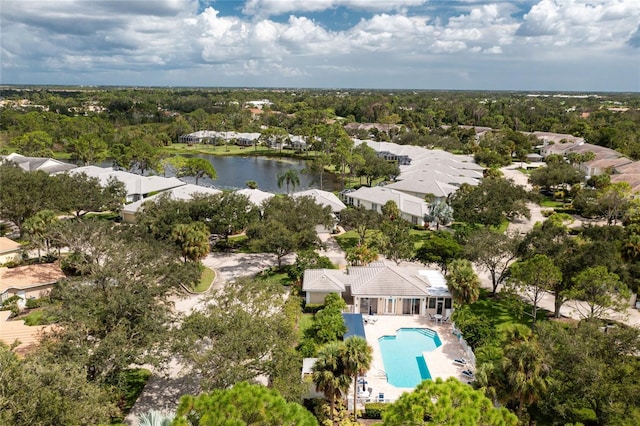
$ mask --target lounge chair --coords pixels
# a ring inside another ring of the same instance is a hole
[[[461,374],[465,377],[471,379],[475,379],[475,377],[474,373],[470,370],[463,370]]]
[[[378,396],[378,402],[383,402],[385,401],[385,397],[384,393],[379,393]]]
[[[463,358],[453,359],[453,363],[462,366],[468,366],[469,363],[468,363],[466,359]]]

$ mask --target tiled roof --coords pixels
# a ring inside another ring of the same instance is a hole
[[[368,266],[350,267],[345,271],[341,270],[319,269],[306,270],[303,279],[303,290],[321,292],[343,292],[347,286],[351,286],[351,292],[354,296],[367,297],[365,296],[378,297],[388,296],[405,297],[449,296],[444,277],[438,271],[422,269],[415,267],[401,267],[377,262]]]
[[[57,264],[52,263],[46,264],[37,264],[12,268],[0,268],[0,292],[3,292],[10,288],[15,289],[26,289],[31,287],[35,287],[39,285],[52,284],[64,278],[65,275]]]
[[[191,184],[186,184],[181,186],[167,190],[162,192],[126,205],[123,207],[122,211],[126,213],[134,213],[138,211],[142,205],[148,201],[154,201],[164,194],[168,194],[169,198],[175,200],[191,200],[196,194],[211,195],[221,193],[222,191],[212,188]]]
[[[428,211],[428,204],[421,198],[407,194],[401,191],[386,187],[362,187],[357,190],[347,193],[346,196],[356,199],[377,204],[381,206],[390,201],[394,201],[401,212],[416,217],[422,218]]]
[[[309,189],[311,190],[301,191],[291,195],[295,197],[305,196],[309,196],[313,198],[316,202],[318,204],[322,206],[329,206],[332,210],[332,212],[336,213],[341,211],[345,209],[346,205],[334,194],[330,192],[317,189]]]
[[[15,251],[19,250],[22,247],[21,244],[14,241],[8,238],[4,237],[0,237],[0,253],[3,253]]]
[[[8,345],[12,345],[16,341],[21,343],[13,350],[17,353],[23,354],[31,349],[39,340],[39,336],[44,332],[52,329],[52,326],[28,326],[24,324],[24,321],[9,321],[7,320],[11,313],[10,311],[0,311],[0,341]]]

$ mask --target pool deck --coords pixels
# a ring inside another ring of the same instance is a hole
[[[433,380],[439,377],[445,380],[450,377],[454,377],[465,383],[469,380],[460,374],[467,368],[452,363],[455,358],[465,358],[464,349],[452,331],[451,323],[438,324],[426,317],[414,315],[376,315],[376,323],[366,323],[365,330],[367,341],[373,349],[373,355],[372,368],[366,373],[367,388],[372,388],[371,401],[377,401],[379,393],[384,393],[385,402],[395,401],[403,392],[411,392],[413,388],[399,388],[388,383],[384,374],[384,364],[378,340],[383,335],[395,335],[397,330],[401,328],[428,328],[438,332],[442,345],[431,352],[425,353],[425,360]]]

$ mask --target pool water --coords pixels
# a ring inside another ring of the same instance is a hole
[[[382,354],[385,372],[389,383],[397,387],[413,388],[426,379],[431,379],[430,373],[422,354],[434,350],[442,344],[438,335],[435,331],[424,328],[400,328],[395,336],[383,336],[379,338],[380,347]]]

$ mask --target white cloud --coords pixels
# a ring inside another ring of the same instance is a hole
[[[484,3],[470,2],[448,19],[405,13],[404,8],[425,2],[416,0],[399,1],[315,0],[304,2],[281,0],[250,0],[245,4],[256,11],[253,16],[223,15],[212,7],[198,12],[196,0],[110,1],[29,1],[3,0],[1,57],[3,81],[18,82],[31,76],[57,78],[61,82],[86,78],[85,84],[100,83],[94,79],[120,78],[110,84],[130,84],[147,79],[146,84],[202,84],[304,86],[377,85],[422,85],[425,71],[434,79],[452,84],[477,84],[479,89],[493,83],[497,87],[516,77],[502,75],[508,68],[539,69],[535,77],[544,78],[546,70],[583,67],[586,63],[602,71],[612,57],[622,65],[637,62],[640,13],[633,0],[567,1],[541,0],[530,8],[522,19],[516,19],[516,4],[508,2]],[[339,6],[363,9],[376,8],[375,14],[339,31],[305,16],[304,10],[324,10]],[[291,13],[287,20],[267,18],[264,10],[270,14]],[[452,80],[452,75],[467,77]]]
[[[248,0],[243,8],[243,12],[248,15],[255,15],[263,17],[274,16],[290,13],[320,12],[341,7],[372,12],[404,11],[407,7],[423,5],[429,0]]]

